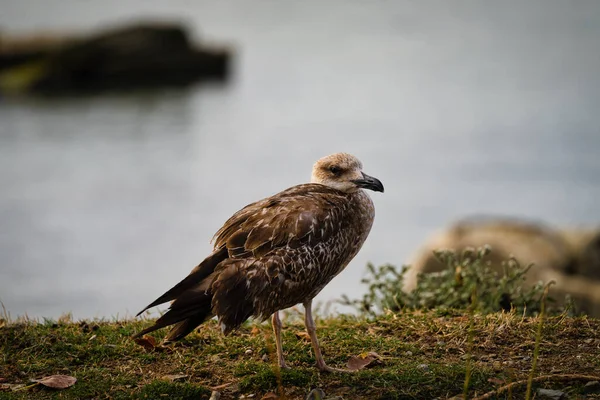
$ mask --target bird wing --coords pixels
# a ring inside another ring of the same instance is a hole
[[[231,217],[215,235],[213,241],[216,249],[226,247],[230,258],[238,259],[245,258],[253,258],[258,259],[267,255],[277,249],[288,245],[292,248],[327,240],[335,231],[338,226],[347,201],[345,193],[320,184],[305,184],[293,187],[276,195],[246,206]]]

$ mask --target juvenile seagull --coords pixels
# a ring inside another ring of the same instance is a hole
[[[311,340],[318,368],[323,371],[343,371],[326,365],[321,354],[311,310],[312,300],[334,277],[342,271],[359,251],[370,231],[374,218],[374,205],[364,189],[383,192],[384,188],[380,181],[362,172],[362,163],[355,157],[346,153],[336,153],[320,159],[313,166],[311,183],[298,185],[247,206],[234,214],[213,237],[214,251],[192,271],[188,276],[140,312],[172,300],[169,310],[150,327],[133,336],[138,337],[166,326],[174,325],[165,338],[165,343],[181,339],[210,317],[217,316],[220,328],[225,335],[236,329],[251,316],[265,321],[271,314],[275,336],[278,361],[281,368],[287,368],[284,360],[281,337],[282,325],[277,311],[302,303],[305,309],[305,325]]]

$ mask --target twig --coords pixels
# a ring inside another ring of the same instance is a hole
[[[12,390],[15,391],[22,391],[27,390],[31,388],[39,385],[40,384],[39,382],[35,382],[35,383],[29,385],[23,386]]]
[[[600,381],[600,376],[596,376],[576,374],[558,374],[556,375],[544,375],[532,379],[532,382],[554,381],[558,382],[567,381]],[[502,393],[520,386],[526,385],[529,381],[529,378],[523,380],[512,382],[497,389],[484,394],[471,400],[483,400],[492,398],[501,394]]]

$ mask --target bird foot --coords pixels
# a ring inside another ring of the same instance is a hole
[[[284,362],[279,362],[279,368],[282,370],[290,370],[291,368]]]

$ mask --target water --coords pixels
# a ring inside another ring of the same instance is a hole
[[[69,310],[76,318],[132,315],[179,280],[210,251],[209,238],[232,213],[248,203],[309,179],[312,162],[329,153],[346,150],[362,158],[366,172],[383,180],[387,193],[372,195],[378,212],[371,235],[358,257],[316,299],[324,302],[345,293],[357,297],[364,289],[359,282],[367,262],[402,264],[434,230],[466,214],[483,213],[523,216],[559,225],[597,225],[600,220],[600,112],[600,3],[551,1],[461,2],[348,2],[246,2],[107,0],[101,2],[1,0],[1,29],[19,33],[38,29],[63,31],[93,28],[139,16],[186,19],[196,34],[214,43],[231,43],[237,47],[234,82],[225,87],[209,86],[151,94],[54,101],[2,100],[0,113],[0,299],[13,316],[56,317]]]

